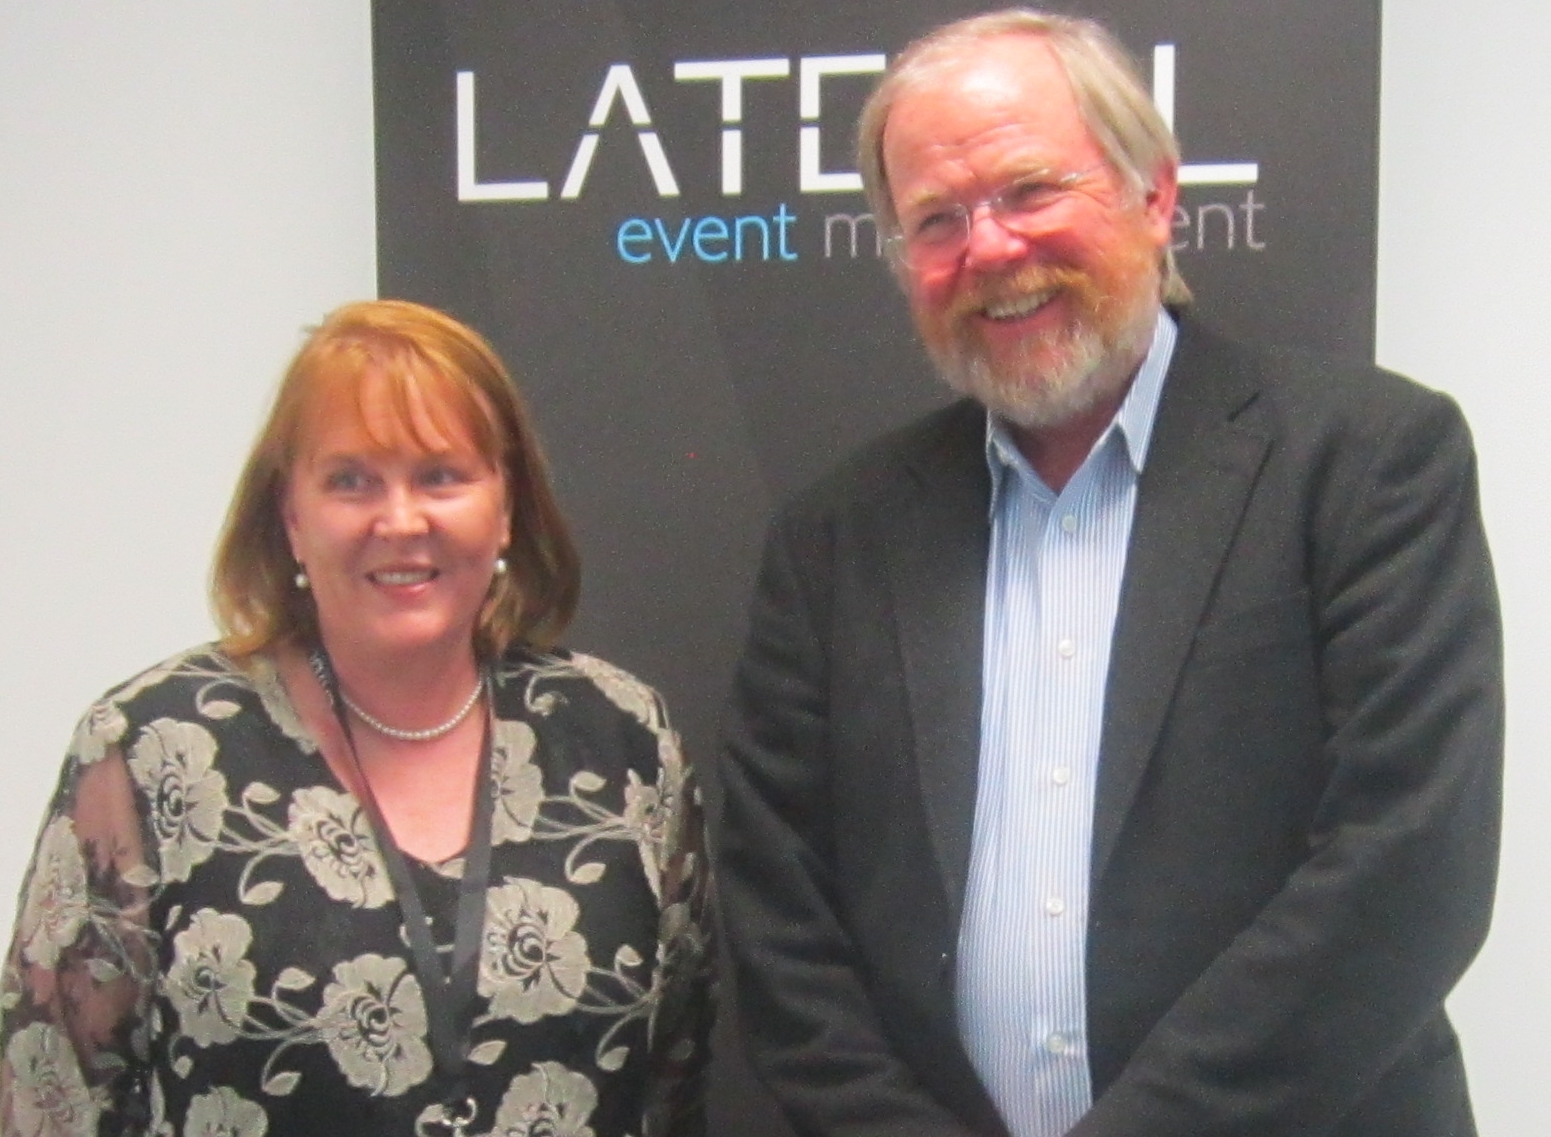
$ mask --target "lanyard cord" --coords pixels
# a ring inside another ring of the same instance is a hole
[[[493,706],[486,715],[476,785],[473,822],[458,896],[453,954],[449,971],[442,969],[421,895],[413,880],[407,858],[392,836],[362,765],[330,660],[320,647],[308,661],[328,697],[341,726],[360,785],[362,801],[398,900],[427,1010],[430,1047],[437,1067],[449,1082],[448,1103],[458,1102],[466,1093],[464,1079],[490,870],[494,791],[491,775]],[[492,692],[488,671],[480,680],[488,698]]]

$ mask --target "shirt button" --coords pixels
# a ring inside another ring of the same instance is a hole
[[[1057,917],[1063,914],[1066,910],[1066,906],[1064,900],[1058,897],[1051,897],[1045,903],[1045,909],[1048,914],[1053,917]]]
[[[1071,1048],[1071,1043],[1067,1036],[1060,1032],[1051,1032],[1044,1041],[1045,1049],[1053,1055],[1060,1056],[1067,1054]]]
[[[1070,782],[1072,774],[1070,768],[1062,766],[1055,768],[1052,772],[1051,776],[1054,783],[1061,786],[1065,786]]]
[[[1063,531],[1069,534],[1075,532],[1078,526],[1078,521],[1075,515],[1071,514],[1066,514],[1061,518],[1060,525]]]
[[[1069,659],[1075,655],[1076,651],[1076,644],[1070,639],[1062,639],[1057,646],[1057,651],[1062,658]]]

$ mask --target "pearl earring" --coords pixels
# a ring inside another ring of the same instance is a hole
[[[505,558],[497,556],[493,566],[493,571],[496,576],[504,575],[508,570],[508,566]]]
[[[307,591],[310,587],[310,580],[304,569],[299,569],[294,576],[293,579],[295,586],[299,591]]]

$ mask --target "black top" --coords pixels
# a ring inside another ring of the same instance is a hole
[[[388,875],[362,805],[335,780],[266,658],[239,665],[205,647],[167,661],[109,693],[82,720],[40,837],[4,977],[0,1123],[8,1134],[61,1133],[406,1134],[447,1095],[428,1049],[426,1007]],[[698,796],[658,696],[624,672],[583,654],[511,654],[495,667],[492,704],[493,851],[470,1046],[469,1088],[478,1107],[468,1133],[639,1137],[703,1132],[701,1083],[710,1017],[710,934]],[[462,857],[435,865],[409,860],[440,951],[450,951]]]

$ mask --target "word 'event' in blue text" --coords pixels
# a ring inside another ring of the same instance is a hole
[[[783,201],[769,217],[755,214],[726,218],[715,215],[684,218],[677,222],[666,222],[661,218],[628,218],[619,225],[616,235],[616,249],[621,259],[631,264],[646,264],[661,256],[672,264],[688,254],[705,263],[782,260],[795,261],[799,256],[790,246],[790,229],[796,218]]]

